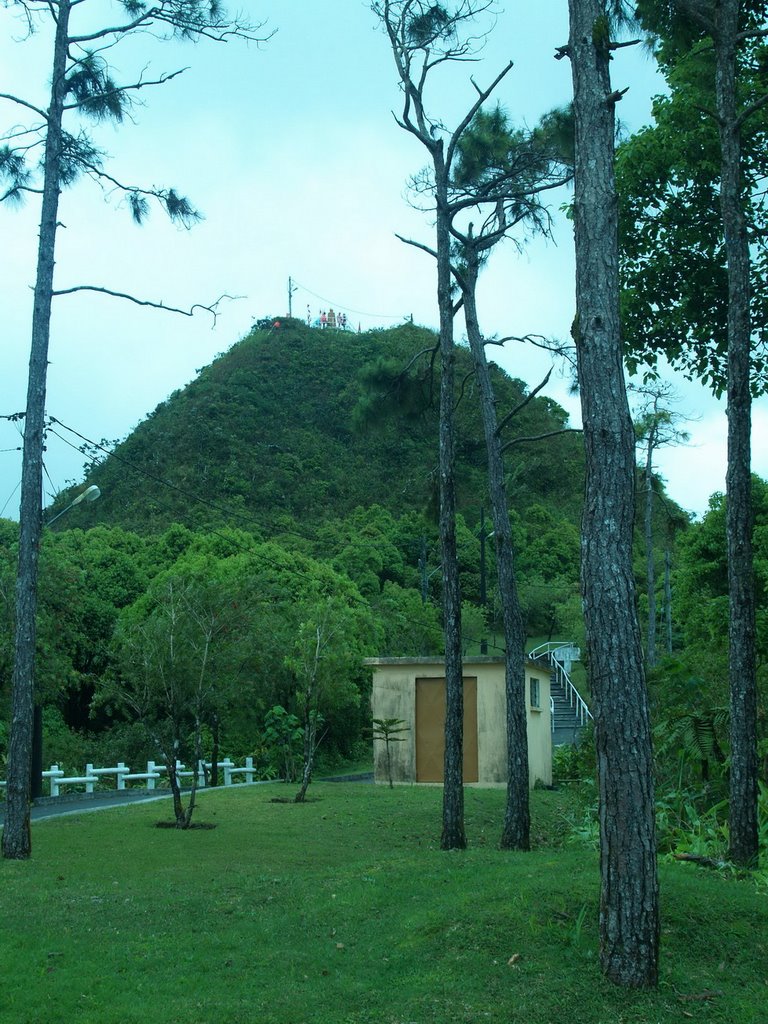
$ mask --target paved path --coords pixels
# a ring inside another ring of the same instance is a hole
[[[71,814],[87,813],[122,806],[130,803],[169,799],[171,795],[169,791],[126,790],[110,792],[98,792],[91,794],[73,794],[55,798],[49,797],[37,799],[31,809],[31,820],[36,821]]]
[[[31,809],[31,821],[38,821],[66,815],[88,813],[136,802],[167,800],[171,797],[170,791],[164,790],[151,791],[136,789],[119,791],[103,791],[90,794],[80,793],[67,794],[59,797],[45,797],[37,799]],[[359,774],[334,776],[316,780],[324,782],[373,782],[373,773],[357,773]],[[234,789],[242,786],[265,785],[271,783],[265,782],[235,784]],[[200,795],[208,790],[197,790]]]

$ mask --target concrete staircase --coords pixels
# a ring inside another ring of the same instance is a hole
[[[553,672],[550,679],[550,687],[552,722],[552,742],[553,746],[564,744],[578,744],[585,726],[580,719],[576,709],[570,701],[564,685],[559,679],[557,673]]]

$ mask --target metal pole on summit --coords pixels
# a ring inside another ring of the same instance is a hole
[[[288,317],[292,317],[292,297],[294,293],[298,290],[297,287],[293,286],[292,277],[289,276],[288,281]]]

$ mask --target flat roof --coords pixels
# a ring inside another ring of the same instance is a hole
[[[367,666],[385,666],[422,665],[427,666],[444,665],[446,658],[435,656],[420,656],[416,657],[387,657],[367,658],[363,659],[363,664]],[[469,656],[462,658],[462,665],[480,665],[484,664],[495,665],[502,665],[506,662],[504,656],[492,656],[480,655],[478,656]],[[546,664],[531,659],[526,655],[525,662],[543,668],[547,668]]]

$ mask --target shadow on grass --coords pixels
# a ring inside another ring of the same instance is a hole
[[[173,829],[181,831],[198,830],[211,830],[217,827],[217,823],[203,822],[192,822],[185,826],[181,826],[172,821],[161,820],[155,823],[155,828],[164,829]]]

